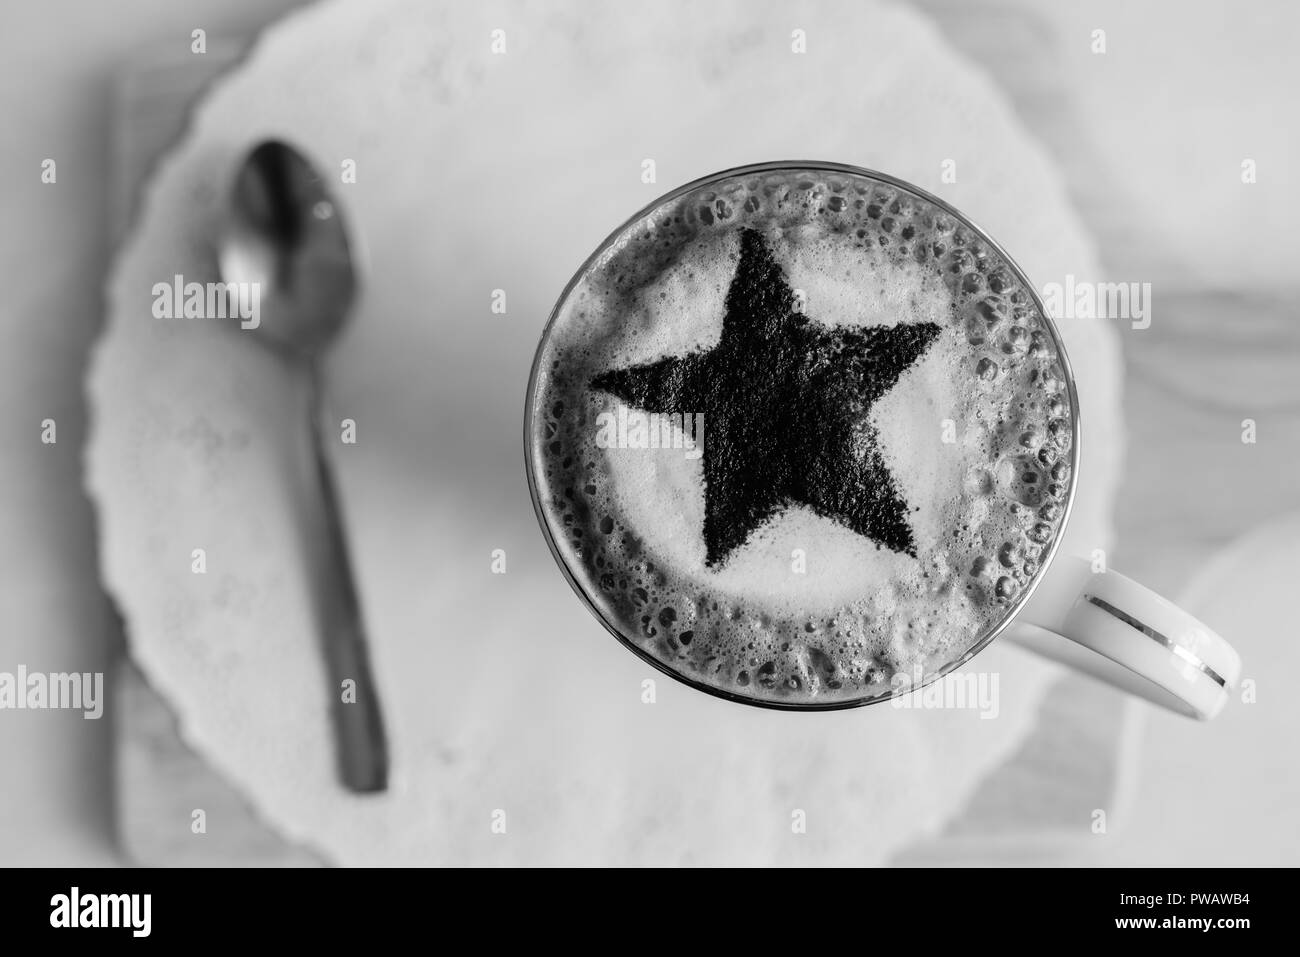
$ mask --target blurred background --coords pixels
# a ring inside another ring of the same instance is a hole
[[[1300,125],[1294,121],[1300,8],[1284,2],[1031,3],[919,0],[906,6],[931,22],[949,49],[987,74],[1057,169],[1109,277],[1154,284],[1155,312],[1150,330],[1119,327],[1127,440],[1114,512],[1114,565],[1192,608],[1235,640],[1259,701],[1236,703],[1212,726],[1196,726],[1073,683],[1056,696],[1113,716],[1105,735],[1075,742],[1093,753],[1083,765],[1064,760],[1071,738],[1022,742],[1021,770],[996,773],[927,840],[890,856],[893,863],[1300,864],[1291,813],[1300,797],[1288,669],[1300,663],[1288,599],[1300,565],[1300,337],[1296,301],[1300,239],[1290,219],[1300,205]],[[165,146],[183,132],[187,107],[270,24],[301,5],[283,0],[127,0],[114,4],[52,0],[9,9],[0,43],[0,210],[0,274],[6,293],[0,306],[0,424],[6,453],[0,463],[0,670],[116,672],[126,649],[123,629],[101,584],[96,515],[84,491],[82,448],[87,436],[86,370],[93,344],[105,326],[105,282],[141,188],[122,169],[144,176],[152,160],[121,141],[125,109],[151,117],[150,141]],[[132,734],[121,696],[109,695],[104,720],[86,722],[78,712],[0,711],[0,865],[176,863],[147,833],[151,803],[122,789],[123,736]],[[1125,823],[1105,840],[1065,840],[1028,848],[1023,837],[987,840],[983,821],[1030,813],[1005,796],[1021,785],[1051,801],[1050,778],[1067,790],[1091,774]],[[261,825],[246,793],[220,798],[249,819],[238,860],[306,862],[275,829]],[[187,55],[195,28],[206,30],[210,62],[179,84],[165,66]],[[150,747],[164,755],[183,748],[162,722]],[[41,162],[58,157],[58,189],[41,184]],[[136,785],[170,787],[146,759]],[[57,445],[39,442],[43,419],[57,420]],[[202,759],[188,756],[171,773],[200,774]],[[162,706],[134,699],[133,722]],[[1257,442],[1241,441],[1246,418],[1257,423]],[[834,20],[835,2],[804,6]],[[1035,764],[1036,782],[1015,778]]]

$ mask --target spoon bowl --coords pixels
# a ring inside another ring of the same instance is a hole
[[[258,283],[263,320],[257,331],[281,351],[314,360],[341,332],[351,311],[359,283],[344,220],[319,173],[302,154],[284,142],[272,140],[261,143],[250,152],[237,171],[231,193],[227,223],[218,250],[218,263],[223,280]]]

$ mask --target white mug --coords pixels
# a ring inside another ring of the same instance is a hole
[[[615,230],[582,266],[561,295],[542,338],[532,370],[525,413],[525,443],[529,485],[538,519],[555,559],[574,589],[609,632],[646,662],[693,687],[730,700],[785,710],[831,710],[875,703],[901,696],[960,667],[1001,635],[1040,654],[1065,663],[1171,710],[1201,719],[1211,719],[1222,709],[1240,676],[1241,659],[1228,642],[1190,614],[1124,576],[1079,557],[1058,553],[1080,478],[1083,443],[1075,379],[1059,333],[1036,290],[1014,260],[976,224],[941,199],[892,176],[847,165],[814,161],[792,161],[760,164],[732,169],[696,180],[654,201]],[[555,535],[539,493],[535,441],[538,411],[534,402],[540,362],[551,328],[571,291],[629,229],[664,204],[725,179],[799,170],[863,177],[906,191],[944,211],[977,235],[1001,256],[1033,301],[1053,339],[1068,390],[1072,422],[1071,467],[1062,523],[1031,580],[998,625],[960,656],[917,683],[896,684],[892,692],[842,701],[781,703],[737,695],[704,684],[670,668],[648,653],[602,614],[556,542]]]

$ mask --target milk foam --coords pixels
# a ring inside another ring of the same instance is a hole
[[[972,232],[921,198],[864,178],[802,171],[732,180],[680,198],[626,230],[560,306],[538,357],[533,425],[534,477],[554,541],[590,601],[625,638],[691,680],[749,699],[813,705],[885,694],[896,671],[936,670],[965,653],[1001,622],[1038,569],[1037,562],[1058,532],[1069,486],[1071,415],[1054,339],[1012,270]],[[712,348],[719,339],[742,228],[759,230],[810,320],[834,328],[936,323],[943,332],[866,414],[908,513],[917,557],[893,551],[795,503],[760,527],[718,567],[705,566],[703,460],[672,448],[598,448],[596,415],[619,410],[619,400],[588,385],[595,374]]]

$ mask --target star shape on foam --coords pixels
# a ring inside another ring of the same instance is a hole
[[[739,261],[726,297],[721,338],[714,348],[602,373],[590,385],[642,411],[688,416],[702,412],[705,432],[703,459],[705,510],[703,529],[707,566],[718,567],[761,526],[791,506],[804,506],[895,552],[916,555],[905,502],[880,453],[878,432],[867,420],[868,410],[926,350],[942,330],[934,322],[862,328],[830,327],[814,322],[796,307],[795,294],[760,233],[748,227],[741,232]]]

